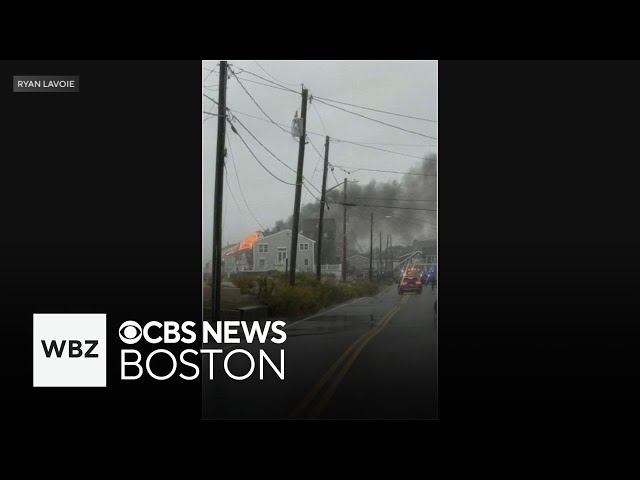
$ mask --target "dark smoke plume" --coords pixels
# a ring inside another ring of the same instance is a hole
[[[347,247],[350,252],[368,252],[370,231],[370,214],[374,212],[374,247],[378,245],[380,231],[383,236],[383,248],[385,247],[387,233],[393,234],[393,245],[411,245],[414,240],[435,240],[437,236],[437,155],[429,155],[423,159],[421,163],[409,169],[403,168],[402,164],[393,164],[385,169],[391,170],[406,171],[414,175],[389,174],[390,180],[382,182],[372,181],[366,184],[347,183],[347,203],[354,203],[358,206],[347,206]],[[341,246],[342,238],[343,212],[343,192],[341,186],[327,193],[329,210],[325,210],[325,218],[334,218],[339,234],[337,238]],[[335,184],[334,176],[341,183],[345,177],[349,180],[357,180],[357,172],[351,173],[335,167],[332,173],[328,172],[327,189]],[[319,218],[319,201],[307,203],[301,208],[301,226],[304,219]],[[278,221],[266,234],[290,228],[292,224],[292,215],[288,218]]]

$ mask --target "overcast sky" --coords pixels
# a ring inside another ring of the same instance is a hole
[[[268,115],[288,131],[295,113],[300,115],[301,95],[253,83],[273,84],[241,70],[247,71],[300,92],[302,82],[310,95],[432,120],[438,120],[438,74],[436,61],[307,61],[229,60],[230,68],[237,72],[245,88]],[[290,216],[293,212],[295,187],[281,183],[264,170],[251,155],[238,136],[227,125],[228,141],[227,169],[228,181],[224,183],[223,245],[237,242],[251,232],[262,229],[248,212],[238,186],[238,179],[250,210],[265,229],[273,227],[276,221]],[[323,154],[325,136],[357,142],[375,142],[375,147],[422,157],[437,152],[435,140],[382,125],[323,104],[313,100],[307,108],[307,133],[314,146]],[[269,150],[295,170],[298,156],[298,144],[289,134],[270,123],[233,76],[227,82],[227,107],[237,112],[237,117]],[[335,166],[404,171],[419,163],[419,160],[349,144],[331,142],[329,160]],[[202,135],[203,189],[203,258],[210,259],[212,247],[213,190],[217,127],[216,117],[203,113]],[[400,117],[338,104],[342,108],[432,137],[437,138],[438,124]],[[290,183],[295,183],[295,173],[283,166],[236,123],[236,129],[263,164],[275,175]],[[322,180],[322,161],[310,143],[305,148],[304,176],[320,190]],[[219,74],[207,69],[218,70],[219,60],[203,61],[202,78],[202,92],[218,101]],[[360,171],[349,174],[337,168],[333,171],[339,182],[346,178],[365,184],[373,179],[379,182],[402,177],[394,174]],[[202,110],[217,113],[217,106],[203,95]],[[303,187],[302,194],[303,204],[316,201]],[[329,171],[327,189],[337,184]],[[267,121],[251,118],[245,113]],[[235,160],[236,176],[231,153]]]

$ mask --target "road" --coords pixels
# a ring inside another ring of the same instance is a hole
[[[269,366],[265,366],[264,380],[260,380],[257,373],[242,381],[236,381],[223,374],[222,361],[214,362],[214,380],[210,380],[206,361],[203,365],[203,414],[204,418],[254,419],[437,419],[437,323],[433,307],[436,297],[429,287],[420,295],[412,294],[398,295],[395,287],[389,287],[377,296],[362,298],[286,326],[287,340],[283,345],[267,344],[233,345],[253,353],[258,371],[258,350],[263,349],[278,366],[281,348],[285,349],[285,380],[279,379]],[[248,372],[250,364],[246,357],[234,355],[229,363],[230,371]],[[209,345],[205,348],[220,348],[220,345]]]

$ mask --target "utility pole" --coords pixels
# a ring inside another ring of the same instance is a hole
[[[385,275],[388,271],[389,263],[389,232],[387,235],[386,242],[385,257],[385,261],[384,265]]]
[[[369,270],[369,280],[372,281],[372,275],[373,253],[373,211],[371,214],[370,239],[370,249]]]
[[[291,248],[289,276],[290,285],[295,286],[295,279],[297,263],[298,237],[300,209],[301,197],[301,192],[303,176],[304,153],[306,138],[306,116],[308,89],[302,88],[302,101],[301,110],[302,126],[299,144],[299,149],[295,197],[293,220],[293,226]]]
[[[346,282],[347,274],[347,261],[346,257],[347,247],[346,240],[347,236],[346,232],[347,222],[347,207],[346,203],[347,187],[347,180],[345,177],[344,181],[343,192],[343,253],[343,269],[342,273],[343,281]]]
[[[316,277],[319,281],[321,278],[321,256],[323,232],[323,222],[326,197],[326,185],[328,166],[329,147],[330,137],[326,135],[325,146],[324,167],[322,184],[320,208],[318,229],[317,250],[317,268]]]
[[[391,275],[393,278],[393,235],[391,232],[389,235],[389,243],[391,258]]]
[[[212,273],[212,287],[211,291],[212,299],[212,321],[216,321],[220,320],[221,292],[221,255],[223,199],[223,188],[225,157],[226,115],[226,95],[227,73],[227,61],[220,61],[218,104],[216,160],[215,173],[214,200],[213,244]]]
[[[382,275],[382,233],[380,230],[379,235],[379,274]]]

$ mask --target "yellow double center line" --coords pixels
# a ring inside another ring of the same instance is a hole
[[[401,307],[397,306],[386,313],[384,317],[375,325],[373,329],[367,332],[357,339],[337,360],[307,394],[299,406],[291,413],[290,418],[317,418],[322,412],[333,395],[337,387],[364,348],[389,322]],[[399,302],[401,305],[407,302],[409,297],[406,296]]]

